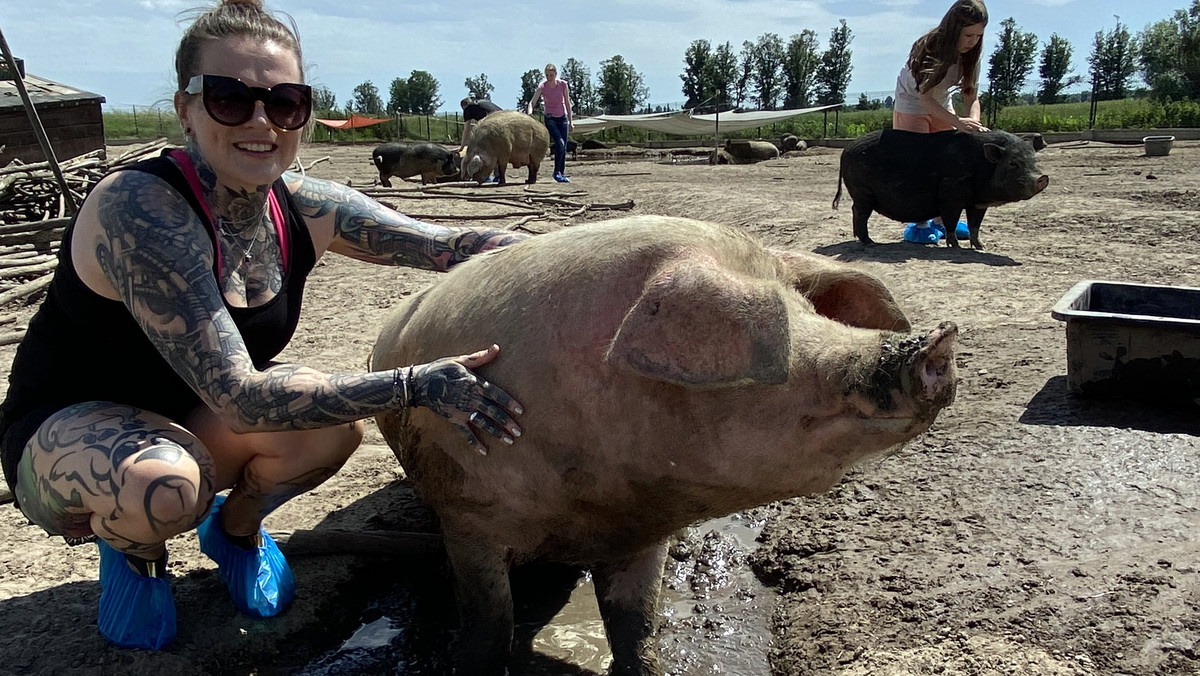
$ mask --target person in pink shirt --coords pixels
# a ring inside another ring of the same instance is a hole
[[[565,176],[565,159],[567,147],[567,134],[572,127],[569,88],[567,81],[557,79],[557,70],[555,64],[546,64],[545,69],[546,79],[538,87],[527,108],[527,114],[532,115],[538,99],[544,100],[544,121],[552,141],[552,151],[554,159],[554,179],[559,182],[569,182],[569,178]]]

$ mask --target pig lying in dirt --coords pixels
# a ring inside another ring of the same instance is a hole
[[[476,125],[472,132],[462,161],[461,176],[463,180],[472,179],[481,184],[498,168],[500,184],[505,184],[505,170],[510,163],[513,168],[529,166],[529,173],[526,183],[535,183],[539,167],[550,146],[550,137],[545,125],[532,117],[516,111],[499,111],[489,115]]]
[[[522,435],[512,447],[489,440],[487,456],[472,451],[461,432],[429,410],[414,409],[377,416],[379,426],[421,496],[440,516],[462,623],[455,657],[459,674],[504,674],[514,632],[509,566],[536,559],[590,569],[614,659],[614,674],[660,674],[653,630],[667,541],[674,532],[696,521],[829,488],[858,459],[902,444],[927,429],[955,394],[954,325],[947,322],[928,333],[908,335],[908,321],[880,280],[844,264],[812,254],[768,250],[742,230],[688,219],[642,216],[572,227],[474,257],[395,309],[375,344],[371,368],[384,369],[470,351],[494,342],[501,346],[500,358],[478,371],[523,403]]]
[[[978,233],[988,207],[1032,198],[1047,187],[1050,179],[1038,171],[1033,145],[1009,133],[997,130],[977,134],[951,131],[926,134],[887,129],[869,133],[851,142],[841,154],[838,189],[832,204],[835,210],[840,202],[843,179],[853,202],[853,233],[863,244],[874,244],[868,235],[867,222],[873,211],[900,222],[920,222],[940,216],[945,225],[947,245],[959,247],[954,227],[965,208],[971,244],[975,249],[983,249]]]
[[[372,161],[379,173],[380,183],[386,187],[391,187],[390,177],[407,178],[420,174],[423,184],[436,183],[440,177],[457,175],[459,171],[459,157],[440,145],[429,143],[388,143],[379,146],[372,152]]]

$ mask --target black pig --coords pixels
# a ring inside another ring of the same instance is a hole
[[[440,145],[429,143],[387,143],[377,147],[372,154],[372,160],[380,174],[380,183],[386,187],[391,187],[389,177],[407,178],[413,176],[420,175],[423,183],[435,183],[439,177],[457,175],[459,171],[458,159],[456,155]]]
[[[865,244],[874,244],[868,234],[867,222],[873,210],[900,222],[921,222],[940,215],[946,225],[946,239],[950,246],[959,247],[954,227],[965,208],[972,247],[982,249],[978,231],[988,207],[1031,198],[1047,187],[1049,179],[1037,169],[1033,145],[1009,133],[997,130],[981,133],[949,131],[927,134],[888,129],[871,132],[850,143],[841,154],[838,189],[832,204],[835,210],[840,200],[843,180],[853,201],[853,235]]]

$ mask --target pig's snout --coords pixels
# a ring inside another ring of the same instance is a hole
[[[917,400],[927,402],[933,410],[939,410],[953,402],[956,388],[955,345],[957,326],[952,322],[943,322],[928,335],[925,345],[918,350],[911,363],[913,367],[909,372],[911,393]]]
[[[1035,195],[1043,191],[1049,184],[1049,179],[1047,175],[1040,175],[1036,180],[1034,186],[1034,193]]]

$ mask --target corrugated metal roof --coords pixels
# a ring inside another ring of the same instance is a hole
[[[26,75],[24,80],[26,89],[35,106],[59,105],[75,105],[83,102],[94,101],[104,102],[104,97],[93,93],[80,90],[32,75]],[[24,107],[15,83],[10,80],[0,80],[0,109],[6,109],[12,107]]]

